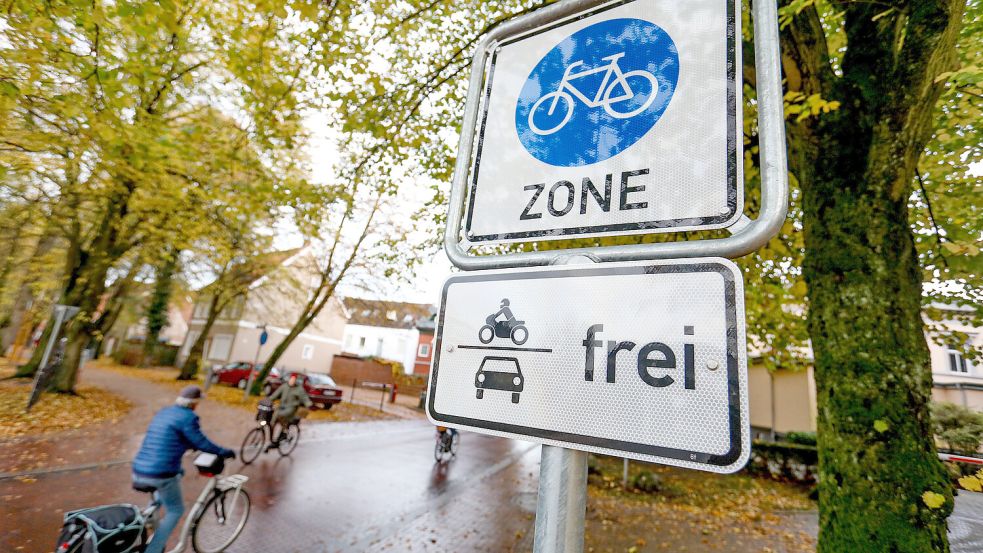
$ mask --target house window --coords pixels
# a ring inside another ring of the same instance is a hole
[[[364,337],[360,337],[359,340],[359,348],[364,348],[364,347],[366,343],[366,338]]]
[[[973,363],[965,357],[967,352],[974,340],[974,336],[969,336],[964,346],[959,346],[949,345],[947,353],[948,354],[949,368],[950,372],[967,374],[972,373]]]
[[[968,373],[971,365],[967,360],[963,352],[951,346],[950,346],[948,351],[949,367],[951,372],[964,373]]]
[[[193,317],[199,319],[203,319],[207,317],[209,312],[210,302],[208,298],[202,298],[195,306]]]
[[[302,359],[309,360],[313,358],[314,350],[314,346],[309,344],[304,346],[302,352]]]
[[[396,321],[397,319],[397,315],[396,311],[392,310],[391,310],[387,312],[386,316],[388,320],[392,321]]]
[[[212,360],[223,361],[228,359],[232,343],[232,335],[216,335],[213,336],[209,350],[208,358]]]
[[[419,344],[418,353],[418,357],[425,358],[429,356],[430,352],[430,344],[424,344]]]
[[[383,351],[384,347],[384,339],[382,338],[378,338],[376,352],[375,354],[377,357],[382,356]]]

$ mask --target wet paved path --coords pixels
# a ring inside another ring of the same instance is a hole
[[[462,436],[460,455],[455,461],[438,467],[433,461],[433,427],[424,421],[386,421],[382,422],[307,425],[300,444],[291,457],[282,458],[275,452],[267,453],[248,468],[235,461],[230,468],[251,477],[246,486],[253,500],[253,511],[243,536],[229,550],[235,552],[353,551],[497,551],[526,550],[535,504],[535,477],[538,472],[539,450],[531,444],[469,434]],[[0,479],[0,502],[18,509],[2,509],[0,521],[0,551],[43,551],[53,545],[62,510],[114,502],[146,503],[146,496],[129,490],[129,466],[121,465],[97,469],[39,475],[36,480]],[[185,497],[188,504],[203,485],[186,459]]]

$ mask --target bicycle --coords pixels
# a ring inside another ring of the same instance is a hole
[[[287,425],[286,429],[281,431],[275,439],[276,431],[280,425],[273,420],[274,409],[271,402],[263,400],[258,405],[256,418],[258,422],[257,427],[251,429],[244,439],[240,449],[240,460],[247,465],[255,461],[262,452],[266,452],[272,449],[277,449],[281,456],[287,457],[296,447],[300,437],[299,419],[295,418]]]
[[[459,434],[444,427],[437,427],[437,434],[434,454],[436,462],[441,463],[445,462],[456,456],[459,442]]]
[[[535,102],[529,112],[528,121],[530,129],[538,135],[545,136],[557,132],[567,124],[572,117],[575,105],[575,98],[590,108],[602,107],[608,115],[617,119],[626,119],[642,113],[655,101],[659,89],[658,78],[653,74],[644,70],[623,72],[617,61],[627,54],[623,52],[602,58],[609,64],[574,73],[575,69],[584,65],[584,60],[577,61],[568,66],[556,90],[544,95]],[[617,111],[614,106],[634,99],[636,95],[628,81],[632,78],[641,78],[649,82],[652,90],[640,107],[626,111]],[[551,101],[546,116],[552,116],[558,107],[560,100],[564,101],[566,111],[560,123],[548,129],[542,129],[535,124],[534,117],[541,106],[547,101]],[[595,95],[590,98],[573,85],[572,81],[593,75],[604,72],[602,81]],[[624,92],[619,95],[614,94],[618,86]]]
[[[200,475],[208,477],[208,481],[188,513],[179,535],[178,544],[167,553],[180,553],[186,549],[189,536],[191,546],[196,553],[219,553],[228,548],[240,535],[248,520],[251,504],[249,496],[243,486],[248,480],[247,476],[239,474],[220,476],[224,468],[224,459],[214,454],[204,453],[197,456],[194,463]],[[130,530],[140,537],[143,547],[134,544],[134,551],[141,551],[149,541],[145,536],[153,534],[159,523],[161,503],[154,497],[140,513]],[[58,553],[76,553],[82,550],[87,539],[91,539],[87,532],[75,533],[74,538],[59,544]],[[134,484],[134,490],[151,494],[157,491],[155,487]],[[94,511],[92,508],[67,513],[66,518],[81,513]],[[107,507],[130,507],[136,510],[132,505],[121,504]],[[111,533],[113,528],[99,529]]]

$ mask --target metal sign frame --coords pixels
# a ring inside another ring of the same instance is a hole
[[[502,49],[581,20],[632,4],[644,10],[645,0],[608,0],[594,8],[571,17],[526,32],[500,38],[490,47],[479,106],[477,137],[472,166],[467,176],[469,181],[465,188],[467,197],[463,227],[467,242],[473,245],[519,243],[540,240],[553,240],[723,229],[731,226],[741,218],[744,205],[743,158],[739,144],[739,128],[742,124],[741,97],[736,91],[741,90],[742,80],[737,61],[741,56],[741,42],[736,29],[740,22],[737,3],[741,0],[713,0],[725,2],[727,8],[725,14],[726,31],[721,39],[726,42],[726,95],[725,152],[723,156],[726,167],[725,191],[726,205],[723,211],[714,211],[687,217],[679,215],[661,218],[650,217],[626,222],[562,223],[558,221],[551,227],[532,230],[479,233],[474,229],[476,214],[487,208],[478,208],[477,200],[479,175],[482,171],[487,143],[490,111],[497,79],[496,68],[503,64],[500,60]],[[597,163],[609,163],[617,155]]]
[[[759,249],[779,231],[787,213],[788,194],[777,7],[773,1],[755,2],[753,8],[761,181],[761,209],[758,219],[751,220],[745,215],[727,229],[732,235],[725,238],[707,240],[614,246],[601,248],[583,248],[480,256],[469,252],[471,244],[462,242],[461,236],[468,182],[472,164],[482,94],[485,88],[485,67],[499,43],[535,29],[612,2],[608,0],[566,0],[509,21],[491,31],[480,43],[473,57],[467,100],[451,191],[444,241],[445,250],[452,263],[460,269],[471,270],[546,265],[553,263],[558,257],[581,255],[596,261],[621,261],[703,257],[739,257]]]

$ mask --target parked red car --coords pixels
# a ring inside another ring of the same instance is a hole
[[[329,375],[318,373],[304,373],[296,371],[288,371],[286,378],[295,373],[316,408],[328,410],[335,404],[340,403],[342,399],[342,390]],[[269,396],[282,384],[283,379],[278,373],[275,377],[271,372],[263,388],[264,395]]]
[[[245,389],[250,375],[251,369],[254,374],[254,378],[258,378],[259,372],[262,368],[262,364],[257,365],[254,369],[253,363],[249,362],[240,361],[217,367],[212,369],[212,383],[216,384],[220,383],[238,387],[240,389]]]

